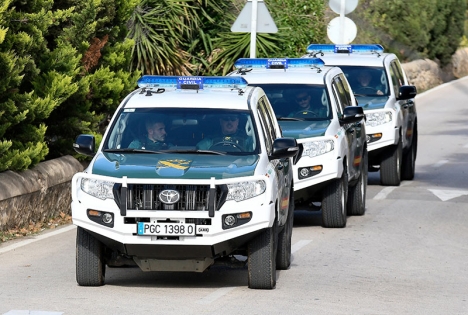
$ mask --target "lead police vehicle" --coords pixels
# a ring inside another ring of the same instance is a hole
[[[365,120],[362,108],[357,105],[344,73],[337,67],[326,67],[321,59],[285,58],[259,59],[240,59],[235,62],[236,71],[230,75],[241,75],[252,86],[259,86],[264,90],[271,102],[284,135],[296,138],[301,150],[295,159],[294,172],[295,204],[296,209],[318,210],[322,209],[322,226],[336,228],[346,226],[347,215],[363,215],[365,211],[365,200],[367,185],[367,150]]]
[[[116,111],[99,147],[95,153],[95,138],[89,135],[79,135],[74,144],[75,151],[94,156],[89,166],[82,172],[75,175],[72,182],[72,222],[78,226],[76,246],[76,279],[80,286],[99,286],[104,284],[106,266],[138,265],[143,271],[186,271],[201,272],[216,263],[245,266],[242,255],[247,256],[249,288],[271,289],[276,285],[276,269],[288,269],[291,261],[291,239],[293,224],[293,195],[292,158],[299,150],[294,138],[283,138],[269,101],[261,88],[248,87],[246,81],[239,77],[185,77],[143,76],[138,82],[139,88],[126,97]]]
[[[414,179],[418,136],[416,107],[414,98],[416,94],[416,88],[410,85],[397,57],[390,53],[384,53],[382,45],[348,45],[312,44],[307,47],[308,54],[304,57],[314,57],[319,56],[327,65],[340,67],[347,77],[358,101],[359,105],[363,107],[367,118],[366,122],[369,156],[369,171],[380,171],[380,181],[382,185],[391,185],[398,186],[401,180],[410,180]]]

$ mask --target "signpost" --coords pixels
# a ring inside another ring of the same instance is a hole
[[[276,33],[278,30],[263,0],[248,0],[246,4],[233,24],[231,28],[232,32],[251,32],[250,51],[250,58],[256,58],[256,33]]]
[[[329,5],[332,10],[340,16],[330,21],[327,28],[327,34],[330,40],[335,44],[348,44],[352,42],[355,38],[357,33],[357,28],[355,23],[350,19],[344,16],[350,13],[357,7],[358,0],[329,0]]]

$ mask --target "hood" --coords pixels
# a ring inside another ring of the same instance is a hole
[[[164,154],[128,153],[120,154],[99,152],[92,167],[93,174],[119,178],[126,176],[130,178],[170,178],[193,179],[209,179],[213,177],[220,179],[248,176],[254,175],[255,169],[259,159],[258,155],[239,156],[233,155],[179,154]]]
[[[388,96],[376,96],[368,97],[360,96],[356,96],[357,101],[359,106],[363,107],[364,111],[369,110],[380,109],[384,108],[389,98]]]
[[[280,126],[282,130],[284,137],[292,137],[297,139],[310,138],[315,137],[324,136],[327,129],[331,122],[330,120],[322,120],[320,121],[279,121]]]

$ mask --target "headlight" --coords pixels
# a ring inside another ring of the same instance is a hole
[[[108,199],[114,199],[113,193],[113,189],[114,183],[112,182],[97,180],[96,179],[82,178],[81,183],[81,190],[86,193],[90,195],[98,198],[103,200]]]
[[[373,127],[388,123],[392,121],[392,116],[393,116],[391,111],[385,111],[387,112],[367,113],[366,114],[366,125],[372,126]]]
[[[232,184],[227,184],[228,190],[229,190],[227,200],[234,200],[238,202],[244,200],[257,196],[265,192],[266,188],[266,183],[262,179],[257,181],[249,181]]]
[[[307,142],[303,143],[303,145],[304,150],[301,156],[308,156],[313,157],[327,153],[333,150],[334,150],[334,141],[332,140],[324,140],[320,141]]]

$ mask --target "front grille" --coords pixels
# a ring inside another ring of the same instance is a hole
[[[127,210],[155,210],[200,211],[208,211],[209,207],[208,203],[210,192],[210,185],[168,185],[136,184],[128,185],[126,198]],[[180,200],[173,204],[165,204],[159,200],[159,196],[160,192],[167,189],[179,191],[180,196]],[[218,210],[225,199],[224,189],[217,187],[214,198],[215,210]]]

